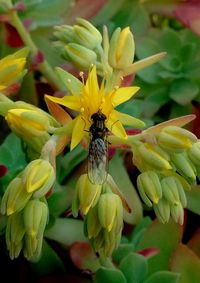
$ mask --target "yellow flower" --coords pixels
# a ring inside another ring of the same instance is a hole
[[[21,79],[21,78],[25,73],[24,67],[26,63],[26,58],[28,53],[28,49],[26,48],[24,48],[12,54],[7,56],[0,60],[0,91],[3,91],[9,86]]]
[[[116,107],[126,101],[130,99],[140,88],[135,86],[127,87],[115,88],[111,91],[106,91],[106,86],[104,80],[99,88],[99,86],[96,71],[96,67],[94,66],[89,73],[88,78],[85,84],[80,85],[78,93],[72,93],[72,95],[59,98],[46,95],[46,98],[56,103],[63,105],[76,111],[80,113],[73,121],[74,125],[72,133],[71,148],[72,149],[80,142],[84,135],[86,135],[89,130],[92,123],[91,116],[95,113],[99,112],[103,113],[106,117],[105,125],[110,132],[119,137],[126,139],[127,137],[126,131],[122,125],[123,124],[129,125],[135,127],[144,127],[144,123],[138,119],[137,119],[126,114],[121,113],[114,109]]]

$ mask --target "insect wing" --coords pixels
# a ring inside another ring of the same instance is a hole
[[[96,139],[91,140],[89,146],[88,166],[88,176],[90,180],[93,184],[103,184],[105,181],[107,177],[107,168],[108,164],[107,157],[107,142],[100,138],[96,138]]]

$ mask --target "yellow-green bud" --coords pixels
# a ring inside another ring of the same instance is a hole
[[[162,147],[168,150],[175,152],[180,152],[186,149],[188,149],[192,147],[193,143],[197,142],[197,138],[194,134],[187,130],[180,127],[174,126],[168,126],[164,128],[163,128],[158,135],[158,144]]]
[[[92,64],[96,65],[97,56],[95,52],[85,47],[75,43],[69,43],[69,44],[65,46],[65,51],[63,55],[68,60],[72,63],[79,68],[84,70],[88,70]]]
[[[55,173],[53,168],[49,161],[41,159],[38,159],[31,161],[26,167],[22,174],[22,179],[24,184],[25,190],[29,193],[33,193],[33,197],[38,198],[39,198],[45,195],[52,187],[54,183],[55,179]]]
[[[47,132],[50,126],[48,117],[47,115],[43,115],[40,111],[23,109],[9,109],[5,117],[11,130],[18,135],[23,138],[23,137],[28,139],[32,137],[33,136],[40,136]]]
[[[98,214],[98,209],[96,205],[95,207],[90,209],[87,215],[86,222],[87,229],[87,233],[88,239],[94,238],[98,235],[102,228],[99,221]]]
[[[110,66],[116,69],[123,69],[131,65],[133,61],[135,52],[135,45],[133,35],[131,32],[129,27],[127,27],[122,30],[119,28],[116,29],[113,34],[110,41],[109,52],[108,59]]]
[[[118,222],[119,219],[119,222],[122,218],[123,212],[123,208],[121,200],[119,196],[115,194],[111,193],[105,193],[100,196],[98,203],[98,213],[99,219],[101,226],[107,230],[109,232],[111,231],[116,221]]]
[[[10,182],[3,196],[1,203],[1,213],[4,214],[10,215],[16,212],[18,212],[22,210],[25,206],[31,197],[33,195],[29,192],[27,192],[24,186],[21,178],[17,177]]]
[[[192,146],[187,152],[190,159],[195,165],[200,166],[200,141],[197,142],[192,145]]]
[[[181,184],[178,179],[172,176],[168,176],[170,177],[164,177],[161,181],[161,183],[163,195],[170,204],[174,205],[178,205],[180,202],[179,192],[179,188],[181,185]]]
[[[38,200],[30,200],[26,206],[25,206],[23,214],[24,220],[24,224],[26,232],[26,234],[33,238],[38,239],[42,237],[47,223],[48,217],[48,208],[46,204],[45,203]]]
[[[43,237],[41,237],[37,239],[32,237],[27,234],[25,234],[25,243],[23,248],[23,252],[26,259],[27,257],[27,260],[31,260],[32,262],[37,261],[38,261],[41,254],[42,250]]]
[[[159,200],[158,204],[154,205],[153,207],[156,215],[159,221],[163,223],[167,223],[169,221],[170,215],[170,205],[168,201],[164,198],[163,198]]]
[[[76,187],[80,204],[80,208],[83,214],[86,215],[90,209],[96,205],[99,199],[102,189],[102,185],[94,184],[91,183],[87,175],[88,174],[82,174],[78,180]]]
[[[69,42],[74,42],[75,38],[74,40],[74,31],[72,26],[66,25],[59,25],[61,26],[56,26],[54,27],[55,29],[54,35],[58,40],[64,44],[71,43]]]
[[[8,219],[6,229],[6,241],[7,247],[9,251],[10,258],[13,259],[18,257],[23,246],[23,238],[25,234],[25,229],[23,219],[23,213],[21,212],[19,213],[15,213],[12,215],[8,217]]]
[[[171,213],[171,215],[173,219],[175,222],[181,224],[179,225],[183,225],[184,219],[184,210],[181,203],[176,204],[178,205],[171,205],[170,209]]]
[[[159,178],[157,174],[155,172],[151,171],[147,171],[140,174],[137,179],[137,184],[139,192],[141,196],[141,197],[147,206],[152,206],[152,202],[155,204],[157,204],[162,196],[162,190]]]
[[[138,150],[141,157],[144,161],[146,165],[147,165],[151,168],[157,170],[167,170],[171,169],[171,166],[169,162],[169,157],[167,153],[162,150],[159,146],[150,144],[148,143],[143,143],[143,144],[139,146]]]
[[[196,180],[196,176],[197,174],[196,169],[194,165],[189,159],[185,152],[181,152],[183,153],[177,153],[171,154],[171,160],[175,166],[176,169],[178,173],[188,180],[188,179],[192,182]]]
[[[84,19],[78,18],[76,21],[77,23],[78,24],[73,26],[75,41],[76,42],[83,46],[84,46],[90,49],[93,49],[102,43],[102,38],[101,34],[91,23]]]

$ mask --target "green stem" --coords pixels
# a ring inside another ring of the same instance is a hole
[[[33,56],[37,54],[39,50],[32,39],[30,35],[27,31],[20,19],[15,11],[12,11],[11,14],[11,21],[14,26],[18,32],[24,43],[24,44],[30,48],[30,51]],[[61,81],[60,81],[55,73],[52,68],[46,60],[45,60],[39,65],[39,69],[43,74],[46,78],[49,83],[56,89],[59,90],[63,90],[63,85]]]

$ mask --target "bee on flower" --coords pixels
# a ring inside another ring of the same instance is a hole
[[[71,150],[80,143],[83,138],[89,135],[89,146],[88,169],[88,175],[91,182],[95,184],[101,184],[105,182],[107,174],[107,135],[112,134],[123,139],[127,140],[127,135],[123,125],[128,125],[137,128],[145,127],[142,121],[127,114],[121,113],[114,108],[128,100],[140,89],[136,86],[124,87],[115,87],[109,91],[104,79],[99,87],[96,69],[94,65],[89,72],[88,77],[85,83],[77,80],[76,89],[74,85],[70,88],[69,80],[66,84],[72,95],[59,98],[46,95],[45,97],[48,104],[48,100],[49,100],[67,107],[80,113],[71,123],[73,123],[71,142]],[[67,72],[61,69],[57,69],[60,74],[62,75]]]

